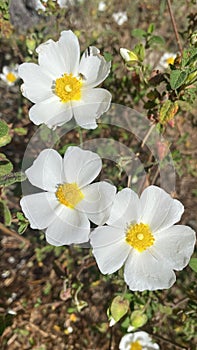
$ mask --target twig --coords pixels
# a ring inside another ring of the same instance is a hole
[[[171,19],[171,20],[173,27],[176,38],[177,43],[181,54],[182,55],[183,50],[182,45],[180,41],[178,32],[174,16],[172,10],[171,4],[171,0],[167,0],[167,3],[169,12]]]
[[[143,148],[145,144],[151,133],[155,127],[155,124],[152,124],[149,129],[142,142],[141,147],[142,148]]]
[[[21,236],[15,232],[11,230],[6,227],[1,223],[0,224],[0,230],[5,234],[10,235],[16,238],[21,241],[25,244],[26,250],[30,245],[29,239],[28,241],[26,238],[25,238]]]
[[[113,327],[110,328],[110,333],[109,346],[108,350],[112,350],[112,346],[113,332]]]
[[[180,345],[176,343],[175,343],[172,341],[168,339],[162,337],[162,336],[154,334],[152,334],[153,337],[163,341],[164,342],[168,343],[172,345],[176,348],[184,350],[190,350],[187,348],[183,347]]]
[[[160,172],[159,168],[158,167],[152,181],[152,185],[154,185]]]

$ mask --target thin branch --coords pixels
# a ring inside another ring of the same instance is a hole
[[[6,227],[1,223],[0,224],[0,229],[3,233],[14,237],[19,240],[23,242],[26,248],[27,249],[30,245],[29,239],[28,241],[26,238],[25,238],[21,236],[17,233],[11,230]]]
[[[152,124],[149,129],[142,142],[141,147],[142,148],[143,148],[151,133],[155,127],[155,124]]]
[[[183,50],[181,42],[179,36],[175,20],[174,16],[172,11],[171,0],[167,0],[167,3],[169,12],[171,19],[171,20],[173,27],[176,38],[177,43],[179,48],[179,50],[182,56],[182,54]]]
[[[179,349],[185,350],[189,350],[189,349],[182,346],[178,344],[173,342],[173,341],[162,337],[162,336],[154,334],[152,334],[153,337],[159,339],[157,340],[162,340],[162,341],[172,345],[176,348]]]
[[[112,350],[113,349],[112,346],[113,332],[113,327],[110,328],[110,333],[109,346],[108,350]]]

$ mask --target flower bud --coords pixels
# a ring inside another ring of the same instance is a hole
[[[120,48],[120,54],[126,63],[132,63],[137,62],[139,61],[138,57],[133,51],[129,51],[129,50],[124,48]]]

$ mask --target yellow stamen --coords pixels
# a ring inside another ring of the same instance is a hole
[[[170,58],[166,59],[166,61],[168,64],[172,64],[173,66],[175,59],[174,57],[168,57]]]
[[[8,82],[13,83],[16,81],[17,78],[12,72],[8,72],[10,73],[7,73],[6,78]]]
[[[153,245],[155,240],[154,236],[153,236],[149,226],[145,224],[141,223],[139,224],[131,225],[127,228],[126,235],[126,242],[139,252],[143,252],[145,250],[149,247]]]
[[[84,198],[84,195],[76,183],[66,183],[58,186],[58,188],[56,192],[56,196],[60,203],[72,209],[74,209],[77,204]]]
[[[81,98],[81,94],[82,80],[77,78],[74,76],[72,74],[65,74],[60,78],[56,79],[55,84],[55,94],[60,98],[61,102],[66,102],[64,103],[74,100],[80,100]]]
[[[142,350],[142,348],[141,344],[137,341],[136,341],[132,343],[131,344],[130,350]]]

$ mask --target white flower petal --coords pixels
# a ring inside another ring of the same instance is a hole
[[[124,274],[125,281],[128,285],[130,290],[135,291],[153,290],[170,288],[176,280],[175,273],[171,269],[166,263],[165,260],[156,258],[152,255],[149,250],[140,253],[133,249],[129,255],[125,263]]]
[[[178,270],[182,270],[188,263],[193,252],[195,244],[196,238],[195,233],[190,227],[182,225],[175,225],[157,234],[155,243],[153,247],[154,251],[162,257],[164,261],[166,260],[172,269]]]
[[[66,69],[65,73],[72,73],[73,75],[77,75],[78,73],[79,62],[80,56],[80,49],[78,39],[76,35],[70,30],[66,31],[62,31],[61,34],[60,38],[58,42],[58,46],[60,51],[60,53],[64,59],[65,63]]]
[[[137,331],[139,332],[130,333],[123,336],[120,342],[119,347],[120,350],[130,350],[131,348],[131,344],[137,341],[138,341],[143,348],[143,349],[154,350],[152,349],[158,350],[159,348],[158,344],[152,342],[152,341],[148,333],[141,331]]]
[[[39,45],[36,51],[38,54],[38,60],[39,64],[42,68],[51,78],[55,80],[60,77],[65,73],[67,72],[67,66],[65,62],[64,58],[61,54],[61,51],[59,47],[58,42],[55,42],[51,39],[46,42]]]
[[[90,87],[88,88],[92,88],[98,86],[108,75],[110,71],[111,66],[111,62],[106,62],[106,61],[102,55],[100,55],[100,51],[95,47],[89,47],[84,53],[82,56],[79,67],[79,73],[83,75],[84,77],[84,85]]]
[[[37,126],[43,123],[47,125],[50,128],[55,128],[56,126],[60,126],[67,122],[72,118],[73,114],[72,109],[70,105],[70,103],[61,103],[56,96],[54,96],[46,100],[44,100],[39,103],[38,103],[31,107],[29,114],[30,120],[34,122]]]
[[[183,205],[177,200],[173,199],[170,195],[160,188],[156,186],[148,186],[143,192],[140,198],[140,201],[142,209],[141,221],[146,224],[149,224],[152,231],[154,232],[162,230],[167,228],[179,221],[184,211]]]
[[[73,111],[74,116],[76,121],[78,125],[86,129],[93,129],[97,127],[96,119],[97,119],[105,112],[109,109],[111,101],[111,95],[107,90],[99,88],[95,88],[97,89],[83,89],[82,100],[80,101],[72,101]]]
[[[112,226],[125,228],[128,225],[133,222],[134,223],[138,222],[138,218],[140,217],[140,201],[138,195],[133,191],[129,188],[125,188],[116,194],[114,201],[114,203],[111,210],[109,219],[107,220],[107,224]]]
[[[46,238],[47,242],[55,246],[59,246],[63,245],[83,243],[87,242],[89,238],[90,228],[90,223],[86,215],[74,209],[70,209],[63,205],[61,205],[62,209],[58,216],[56,218],[50,225],[46,231]]]
[[[97,177],[101,170],[102,166],[102,162],[98,154],[92,152],[87,150],[83,150],[78,147],[74,147],[70,146],[67,150],[64,156],[64,171],[67,183],[71,183],[76,182],[79,187],[81,188],[89,184]]]
[[[58,152],[52,149],[44,149],[39,155],[36,159],[31,167],[26,170],[26,174],[30,182],[35,186],[44,190],[55,192],[58,184],[63,183],[62,172],[63,161],[62,158]]]
[[[99,227],[94,230],[90,235],[90,242],[93,248],[93,255],[94,255],[100,270],[103,274],[110,274],[116,271],[121,268],[125,261],[128,256],[130,250],[130,246],[125,242],[125,235],[123,231],[119,229],[106,226],[102,226],[104,227]]]
[[[25,196],[21,199],[20,203],[25,216],[29,221],[32,229],[45,229],[56,218],[59,205],[54,193],[42,192],[42,193],[38,193],[30,195]]]
[[[87,186],[87,187],[83,188],[84,199],[77,205],[77,209],[82,209],[87,215],[89,219],[90,220],[94,223],[98,225],[102,225],[107,221],[115,195],[116,191],[116,187],[106,182],[99,182]]]
[[[24,63],[19,66],[19,76],[23,79],[24,83],[22,87],[22,94],[27,98],[34,103],[47,99],[53,96],[52,89],[52,79],[48,76],[44,72],[41,67],[36,64],[32,63]]]

